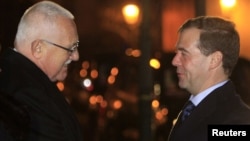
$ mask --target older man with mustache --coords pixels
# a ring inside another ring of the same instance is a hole
[[[0,90],[4,93],[8,94],[24,106],[25,106],[30,118],[29,131],[26,138],[23,140],[28,141],[81,141],[83,140],[81,128],[74,113],[57,87],[55,82],[64,80],[67,76],[68,66],[71,61],[76,61],[79,59],[78,46],[79,42],[77,30],[73,15],[67,10],[54,2],[46,1],[41,1],[28,8],[23,15],[19,23],[17,32],[14,44],[14,48],[9,48],[5,50],[0,59],[0,66],[1,70],[0,75]]]

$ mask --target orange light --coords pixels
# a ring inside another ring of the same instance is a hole
[[[97,102],[96,96],[91,96],[89,99],[89,103],[93,105],[95,105]]]
[[[220,0],[220,2],[221,6],[229,8],[234,7],[236,3],[236,0]]]
[[[236,7],[236,0],[220,0],[221,11],[222,11],[223,16],[226,16],[224,17],[231,19],[229,18],[233,15],[235,7]]]
[[[122,106],[122,102],[119,100],[115,100],[113,104],[114,109],[120,109]]]
[[[64,89],[64,84],[61,82],[57,82],[57,86],[60,91],[63,91]]]
[[[119,71],[117,67],[114,67],[112,68],[110,73],[112,74],[110,75],[116,76],[117,75]]]
[[[155,118],[158,120],[162,120],[163,118],[163,116],[161,112],[159,110],[157,113],[156,111]]]
[[[109,84],[114,84],[116,79],[116,77],[112,75],[110,75],[107,80]]]
[[[82,68],[87,69],[88,69],[90,64],[89,63],[88,61],[84,61],[83,63],[82,61]]]
[[[95,69],[91,70],[91,73],[90,74],[93,79],[97,78],[98,76],[98,71]]]
[[[85,77],[86,77],[88,73],[86,69],[81,69],[80,72],[80,76],[84,78]]]
[[[122,10],[123,16],[124,14],[125,21],[129,24],[134,24],[138,22],[139,14],[140,11],[139,10],[138,6],[134,4],[127,4],[129,5],[125,5]]]
[[[132,56],[136,57],[140,57],[141,55],[141,51],[138,49],[136,49],[132,51]]]
[[[158,100],[153,100],[152,103],[152,107],[154,108],[158,108],[160,104]]]
[[[103,100],[100,104],[100,105],[102,108],[106,108],[108,104],[107,101]]]
[[[161,111],[162,114],[164,115],[168,115],[168,111],[169,112],[167,108],[163,108]]]
[[[155,69],[159,69],[161,65],[159,61],[160,60],[158,60],[154,58],[149,60],[151,61],[149,63],[151,67]]]

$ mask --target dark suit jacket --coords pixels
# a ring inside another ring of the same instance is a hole
[[[216,89],[212,92],[204,99],[200,102],[188,118],[182,123],[178,119],[172,130],[169,137],[169,141],[208,141],[208,133],[207,126],[210,124],[228,124],[230,125],[235,124],[239,125],[240,124],[250,124],[250,110],[243,102],[240,97],[236,94],[234,86],[232,82],[228,81],[225,85]]]
[[[0,59],[0,90],[6,93],[11,94],[11,96],[27,107],[28,112],[30,117],[30,127],[27,141],[82,141],[82,132],[76,117],[70,106],[66,101],[62,93],[57,88],[55,83],[51,82],[47,76],[32,62],[22,55],[16,52],[11,49],[7,49]]]

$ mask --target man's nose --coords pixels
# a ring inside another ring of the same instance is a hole
[[[180,63],[179,59],[180,61],[179,56],[177,53],[172,60],[172,65],[174,66],[178,66]]]
[[[70,55],[71,60],[76,61],[80,60],[79,59],[79,54],[78,50],[74,50],[76,51],[72,52],[71,57]]]

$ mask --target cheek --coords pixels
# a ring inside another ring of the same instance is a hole
[[[56,54],[58,55],[54,55],[51,59],[52,60],[54,65],[58,67],[59,66],[63,66],[64,64],[68,59],[69,58],[67,54]]]
[[[64,66],[63,63],[57,63],[55,60],[54,62],[50,62],[49,67],[49,76],[52,81],[64,80],[64,79],[66,76],[67,71],[66,67],[62,67]]]
[[[208,65],[206,61],[201,59],[201,60],[194,62],[189,66],[188,66],[190,71],[192,74],[193,75],[198,77],[202,77],[204,74],[205,76],[208,70]]]
[[[63,67],[57,74],[55,77],[57,81],[62,81],[66,78],[67,74],[67,67]]]
[[[52,72],[57,73],[63,68],[65,61],[65,59],[58,57],[54,57],[49,60],[48,61],[49,67],[52,69],[50,69]]]
[[[202,62],[201,61],[189,60],[183,60],[182,62],[183,68],[186,72],[187,73],[191,73],[191,74],[199,72],[202,68]]]

